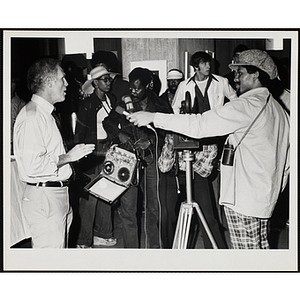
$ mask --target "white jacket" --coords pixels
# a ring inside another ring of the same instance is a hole
[[[262,218],[269,218],[272,214],[280,192],[285,187],[289,173],[289,133],[290,127],[288,115],[275,99],[271,96],[266,107],[236,151],[233,167],[221,165],[221,190],[220,203],[244,215]],[[248,91],[235,100],[230,101],[223,106],[219,106],[200,115],[167,115],[159,113],[155,114],[154,123],[155,127],[180,133],[195,138],[201,138],[215,136],[229,135],[228,139],[235,147],[249,126],[266,102],[269,92],[267,88],[261,87]]]
[[[212,81],[210,86],[208,90],[208,97],[211,109],[224,104],[225,96],[230,100],[237,98],[236,92],[230,85],[227,78],[222,77],[214,74],[212,74]],[[181,82],[178,87],[175,94],[173,101],[172,107],[175,114],[179,113],[182,101],[185,100],[185,91],[189,91],[191,95],[191,104],[193,108],[195,97],[195,83],[192,79],[193,77]]]

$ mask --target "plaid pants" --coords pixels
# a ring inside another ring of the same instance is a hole
[[[267,233],[268,219],[264,219],[248,216],[243,215],[234,211],[224,205],[224,209],[229,229],[230,237],[231,242],[234,249],[270,249],[269,244],[267,238]]]

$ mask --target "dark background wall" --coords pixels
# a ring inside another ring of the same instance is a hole
[[[64,50],[64,38],[11,38],[11,70],[12,76],[18,77],[20,80],[20,84],[18,89],[18,93],[21,98],[27,101],[30,99],[30,94],[27,88],[26,81],[26,76],[28,69],[33,62],[39,58],[44,57],[50,56],[55,58],[60,59]]]
[[[231,62],[234,49],[238,44],[244,44],[250,48],[255,48],[265,50],[265,39],[210,39],[194,38],[196,39],[174,38],[94,38],[94,51],[103,50],[111,51],[115,52],[120,62],[120,71],[126,78],[129,68],[130,62],[134,60],[167,60],[167,69],[174,68],[179,68],[184,71],[184,54],[186,50],[190,55],[199,50],[208,50],[214,53],[215,57],[215,61],[212,71],[217,74],[222,75],[229,73],[228,64]],[[85,76],[90,70],[89,60],[85,60],[85,53],[73,54],[65,56],[65,47],[63,38],[48,38],[11,38],[11,63],[12,73],[20,78],[21,83],[19,87],[19,96],[27,101],[31,98],[26,86],[26,74],[29,67],[37,58],[49,56],[64,60],[64,62],[69,59],[74,61],[79,66],[85,69]],[[291,45],[290,39],[283,40],[283,50],[277,51],[268,51],[271,56],[279,59],[285,57],[290,59]]]

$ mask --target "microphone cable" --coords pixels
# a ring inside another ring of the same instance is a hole
[[[160,197],[159,188],[160,182],[159,178],[160,180],[158,165],[158,141],[159,141],[157,132],[156,131],[152,126],[147,126],[147,128],[148,128],[154,132],[155,136],[155,157],[156,159],[154,160],[156,173],[156,188],[158,207],[158,225],[159,245],[161,250],[162,248],[162,238],[161,234],[162,220],[162,213]],[[146,212],[145,214],[145,221],[146,219]],[[145,229],[146,227],[146,220],[145,222]],[[147,236],[146,230],[145,233]]]
[[[144,192],[143,190],[144,195],[144,199],[143,203],[144,207],[144,225],[145,241],[145,247],[147,250],[148,246],[148,242],[147,225],[147,177],[147,169],[145,165],[144,170]],[[145,157],[143,152],[143,156],[142,159],[144,160]]]

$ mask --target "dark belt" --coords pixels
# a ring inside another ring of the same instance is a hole
[[[64,187],[69,185],[69,181],[67,180],[65,181],[56,181],[54,182],[50,181],[46,182],[30,183],[27,182],[28,186],[29,185],[40,187]]]

